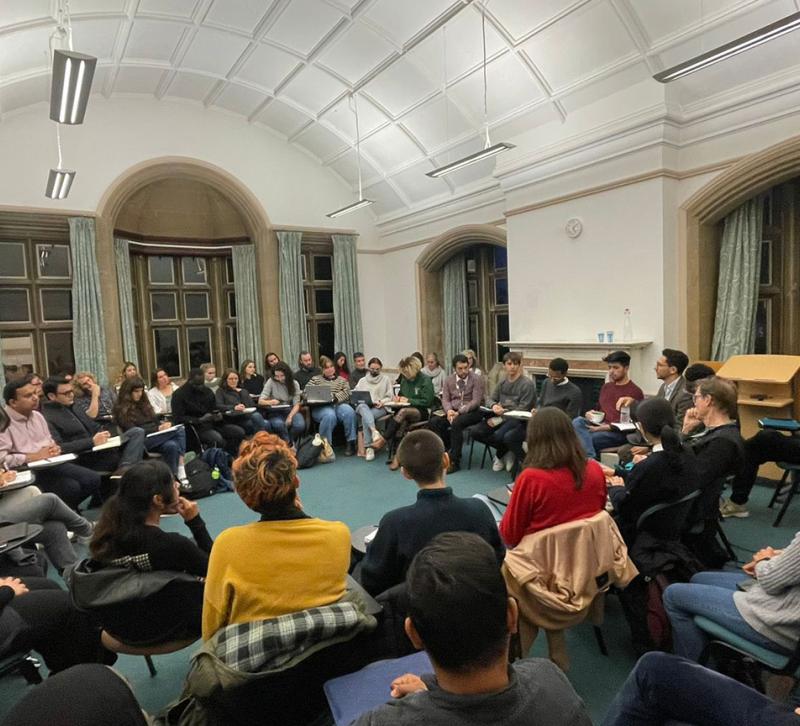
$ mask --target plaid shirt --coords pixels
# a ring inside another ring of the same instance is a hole
[[[352,631],[357,632],[364,626],[365,616],[355,602],[338,602],[331,605],[288,614],[273,619],[230,625],[220,630],[216,637],[216,656],[228,666],[236,670],[253,673],[261,671],[279,669],[287,662],[321,641],[337,636],[342,636]]]

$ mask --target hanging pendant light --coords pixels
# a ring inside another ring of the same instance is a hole
[[[355,113],[356,135],[357,172],[358,178],[358,201],[325,215],[330,218],[336,218],[350,213],[362,208],[372,205],[375,201],[363,198],[360,149],[360,136],[359,121],[357,101],[357,95],[353,93],[350,97],[351,108]]]

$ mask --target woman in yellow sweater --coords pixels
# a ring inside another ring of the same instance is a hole
[[[344,595],[347,572],[350,560],[350,535],[346,524],[313,518],[303,512],[297,492],[299,481],[296,471],[296,460],[287,443],[273,434],[259,432],[241,445],[240,454],[232,466],[236,491],[247,506],[261,515],[259,522],[227,529],[216,539],[210,558],[204,597],[202,631],[204,640],[210,639],[219,629],[228,625],[272,618],[335,602]]]

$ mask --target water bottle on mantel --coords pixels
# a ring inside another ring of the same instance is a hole
[[[629,342],[633,340],[633,329],[631,316],[631,312],[629,308],[625,308],[624,311],[623,323],[622,340],[626,342]]]

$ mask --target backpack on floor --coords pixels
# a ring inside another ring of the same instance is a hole
[[[217,483],[212,476],[212,471],[208,464],[201,458],[195,458],[185,464],[185,469],[187,482],[180,484],[179,489],[180,495],[190,499],[198,499],[212,495],[217,487]]]
[[[316,464],[324,448],[323,441],[319,435],[312,437],[307,437],[298,441],[296,451],[297,469],[303,469],[310,468]]]
[[[209,467],[215,480],[215,487],[216,491],[233,491],[233,476],[231,467],[232,457],[228,452],[221,448],[213,447],[204,451],[200,457]],[[219,477],[214,477],[213,473],[216,466],[219,473]]]

